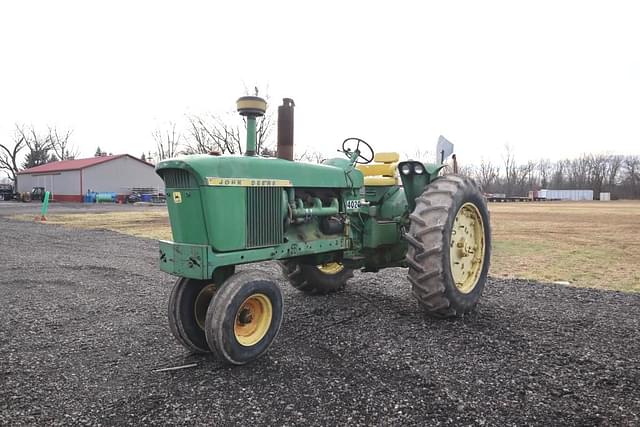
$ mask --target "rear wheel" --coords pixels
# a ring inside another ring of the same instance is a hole
[[[236,365],[243,365],[256,359],[266,352],[278,334],[283,316],[283,300],[281,290],[274,281],[258,271],[245,270],[231,276],[212,298],[207,311],[205,326],[206,340],[211,351],[223,362]]]
[[[207,310],[210,302],[218,287],[214,282],[184,278],[179,278],[175,284],[170,297],[168,307],[168,319],[170,328],[173,335],[184,347],[193,352],[200,353],[210,352],[204,330]]]
[[[421,196],[417,198],[414,212],[410,215],[411,226],[405,237],[409,244],[406,260],[409,266],[408,278],[412,285],[413,294],[428,313],[437,317],[447,317],[463,315],[474,309],[483,291],[489,269],[491,246],[491,236],[488,210],[482,194],[471,179],[453,175],[449,175],[441,178],[428,186]]]
[[[327,294],[341,290],[345,286],[347,281],[353,276],[353,270],[345,267],[342,263],[334,262],[318,265],[309,265],[301,264],[293,259],[280,262],[283,273],[293,287],[303,292],[310,294]]]

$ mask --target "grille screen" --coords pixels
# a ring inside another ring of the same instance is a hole
[[[247,187],[247,236],[246,247],[251,248],[276,245],[283,243],[282,193],[281,187]]]
[[[180,169],[170,169],[162,171],[162,177],[164,181],[167,188],[193,188],[197,187],[197,185],[191,174],[188,171]]]

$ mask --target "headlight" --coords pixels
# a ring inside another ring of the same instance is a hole
[[[403,175],[408,175],[411,173],[411,169],[409,165],[410,164],[403,164],[400,170]]]
[[[415,164],[414,165],[414,171],[416,174],[420,174],[424,173],[424,168],[422,164],[417,163]]]

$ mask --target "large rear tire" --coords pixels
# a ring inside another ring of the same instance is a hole
[[[473,310],[481,297],[487,277],[490,262],[491,248],[491,235],[488,209],[484,198],[473,180],[455,175],[448,175],[437,180],[426,188],[422,195],[416,199],[416,207],[410,216],[411,222],[409,231],[405,236],[409,246],[406,258],[409,268],[408,278],[412,285],[412,293],[427,313],[436,317],[446,317],[461,316]]]
[[[349,279],[353,277],[353,270],[345,267],[340,262],[335,262],[319,265],[309,265],[301,264],[295,260],[286,260],[279,263],[284,275],[293,287],[307,294],[329,294],[343,289]]]

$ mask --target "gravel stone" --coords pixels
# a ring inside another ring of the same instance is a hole
[[[412,297],[404,269],[390,269],[377,273],[357,273],[343,292],[326,296],[307,296],[285,284],[275,263],[264,263],[244,268],[258,268],[276,277],[285,294],[285,316],[279,337],[264,357],[248,366],[228,367],[206,355],[191,355],[172,338],[166,321],[166,304],[175,278],[158,271],[157,242],[100,230],[81,230],[0,218],[0,425],[130,425],[153,424],[205,425],[545,425],[640,425],[640,355],[639,322],[640,295],[514,280],[490,279],[477,310],[463,319],[441,321],[425,317]],[[198,363],[194,368],[154,373],[154,369]],[[0,209],[0,215],[27,208]]]

